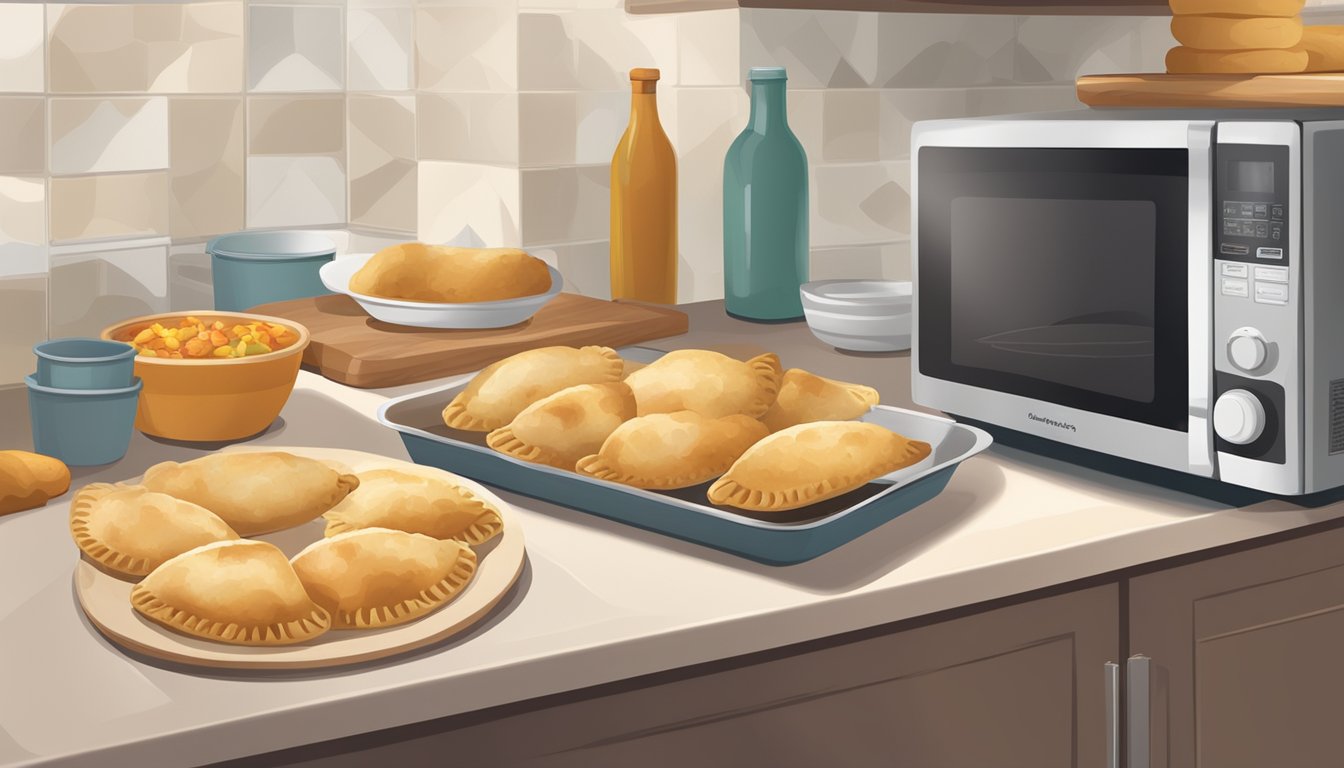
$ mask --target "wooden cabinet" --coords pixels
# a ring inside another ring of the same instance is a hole
[[[1146,701],[1130,701],[1129,711],[1141,718],[1145,703],[1149,745],[1130,755],[1130,767],[1271,766],[1282,768],[1339,765],[1344,758],[1344,584],[1344,527],[1132,578],[1129,593],[1129,651],[1149,657],[1151,694]]]
[[[593,766],[892,766],[1065,768],[1103,764],[1106,715],[1102,669],[1119,651],[1119,589],[1110,584],[906,629],[875,630],[804,650],[673,673],[680,679],[632,682],[628,690],[580,698],[533,711],[445,720],[379,735],[300,750],[251,764],[320,766],[415,765],[441,764],[530,766],[536,768],[589,768]]]

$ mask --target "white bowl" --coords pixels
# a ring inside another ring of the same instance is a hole
[[[559,293],[563,286],[563,276],[554,268],[547,264],[552,286],[545,293],[508,300],[466,303],[437,303],[410,301],[371,296],[351,291],[348,286],[352,277],[374,254],[349,254],[340,256],[322,266],[319,272],[323,284],[333,292],[349,295],[372,317],[388,323],[406,326],[445,329],[473,329],[506,327],[520,323],[528,319]]]
[[[840,349],[867,352],[888,352],[908,349],[910,345],[912,284],[908,281],[862,280],[827,280],[804,284],[800,291],[805,316],[809,328],[817,338]]]

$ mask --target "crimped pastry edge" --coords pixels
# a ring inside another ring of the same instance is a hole
[[[746,361],[757,382],[757,394],[750,411],[744,414],[754,418],[759,418],[765,414],[777,399],[783,375],[783,369],[778,355],[774,353],[764,353]]]
[[[451,602],[474,577],[478,564],[477,554],[466,543],[456,540],[441,540],[458,544],[458,559],[446,576],[414,596],[390,605],[377,606],[356,611],[335,611],[331,616],[332,627],[338,629],[375,629],[402,624],[426,615]],[[401,532],[385,528],[365,528],[347,532],[311,544],[291,559],[293,563],[315,548],[338,540],[376,533]]]
[[[598,453],[580,459],[577,463],[575,469],[579,473],[599,479],[648,490],[672,490],[694,486],[711,480],[727,471],[733,462],[729,461],[721,468],[716,467],[714,471],[694,475],[686,474],[660,479],[638,477],[632,474],[620,472],[613,467]]]
[[[115,552],[89,530],[89,518],[95,503],[113,491],[129,488],[144,487],[122,483],[90,483],[77,491],[71,501],[69,522],[72,538],[83,554],[114,576],[129,578],[143,578],[155,569],[148,558],[129,556]],[[234,541],[242,538],[234,531],[236,539],[225,539],[220,541]],[[233,528],[220,518],[226,527]]]
[[[503,519],[498,509],[490,502],[480,496],[467,486],[444,478],[433,477],[434,480],[450,484],[466,498],[468,503],[479,509],[476,517],[468,526],[446,540],[453,540],[472,546],[478,546],[500,534],[503,530]],[[341,534],[373,528],[386,528],[390,530],[400,530],[385,526],[360,526],[350,521],[334,510],[330,510],[321,516],[327,521],[324,530],[324,540]],[[412,476],[429,480],[430,476],[407,473],[402,470],[395,470]]]

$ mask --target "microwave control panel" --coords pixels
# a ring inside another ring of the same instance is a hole
[[[1286,267],[1290,258],[1288,239],[1289,197],[1288,150],[1281,146],[1236,144],[1219,144],[1217,148],[1215,175],[1215,199],[1214,256],[1218,259]]]

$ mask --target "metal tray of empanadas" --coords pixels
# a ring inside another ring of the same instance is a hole
[[[389,400],[379,408],[377,418],[399,432],[413,462],[441,468],[511,491],[742,556],[765,564],[786,565],[813,559],[932,499],[945,488],[960,462],[986,449],[993,440],[987,432],[949,419],[880,404],[860,418],[934,446],[929,459],[880,478],[842,496],[786,512],[760,513],[710,504],[706,494],[709,483],[671,491],[644,490],[514,458],[485,446],[485,434],[447,428],[442,419],[443,408],[467,383],[463,382]],[[661,354],[655,350],[632,348],[621,350],[622,357],[648,363]]]

